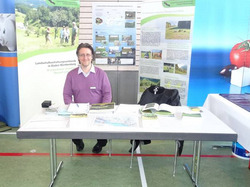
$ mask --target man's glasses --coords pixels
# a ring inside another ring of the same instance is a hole
[[[84,58],[85,57],[89,58],[93,56],[90,54],[79,54],[78,57]]]

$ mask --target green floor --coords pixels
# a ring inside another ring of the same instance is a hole
[[[58,162],[62,160],[64,164],[53,187],[78,187],[82,186],[93,187],[138,187],[142,186],[155,187],[171,186],[181,187],[192,186],[192,182],[183,167],[183,163],[191,164],[192,142],[186,140],[183,152],[183,156],[178,158],[176,176],[172,177],[173,166],[174,141],[154,141],[149,145],[142,146],[141,153],[146,155],[139,157],[134,157],[133,162],[133,168],[130,168],[130,158],[128,151],[130,145],[128,140],[112,140],[112,152],[115,154],[110,158],[107,153],[108,145],[103,150],[104,156],[95,156],[91,155],[91,150],[97,140],[84,140],[85,144],[84,150],[78,156],[74,146],[74,154],[72,158],[70,155],[70,140],[61,139],[57,141]],[[17,139],[15,135],[0,134],[0,187],[44,187],[49,185],[50,180],[49,140],[23,140]],[[201,167],[199,181],[199,186],[204,187],[246,187],[250,186],[250,171],[248,168],[248,161],[239,158],[231,157],[231,148],[212,149],[212,145],[230,145],[230,142],[203,142],[202,150]],[[141,158],[143,165],[137,163]],[[15,132],[16,128],[11,131]]]

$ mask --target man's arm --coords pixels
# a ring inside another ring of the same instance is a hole
[[[73,93],[71,87],[71,80],[72,80],[70,76],[68,75],[70,74],[68,74],[65,81],[63,92],[64,103],[67,104],[73,103],[72,102],[72,97]]]
[[[102,89],[102,103],[108,103],[112,101],[112,94],[110,82],[106,73],[104,75]]]

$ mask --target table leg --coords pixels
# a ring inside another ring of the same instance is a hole
[[[175,143],[176,147],[175,145],[175,155],[174,160],[173,173],[173,177],[175,177],[176,170],[177,160],[178,147],[178,143],[176,139]]]
[[[201,148],[202,143],[203,142],[199,141],[198,142],[197,156],[196,169],[195,184],[195,186],[198,186],[199,173],[200,167],[200,162]]]
[[[190,178],[194,184],[194,186],[198,187],[199,172],[200,166],[200,160],[201,150],[202,142],[200,141],[199,140],[197,144],[197,141],[195,141],[193,147],[193,154],[192,165],[191,172],[188,166],[188,164],[184,164],[184,168],[187,172]]]
[[[51,178],[51,182],[49,186],[50,187],[52,187],[59,171],[60,170],[63,163],[63,161],[60,162],[57,168],[56,169],[57,164],[56,145],[56,140],[54,139],[50,139],[50,162]]]
[[[132,144],[131,157],[130,168],[132,168],[132,164],[134,152],[135,140],[134,141],[133,139]]]
[[[112,153],[112,139],[109,139],[108,142],[109,142],[108,145],[109,149],[108,147],[109,157],[113,156],[111,155]]]
[[[197,152],[196,149],[197,151],[197,141],[194,141],[193,144],[193,154],[192,163],[191,174],[192,178],[190,178],[194,181],[195,168],[196,160],[197,154],[196,156]]]

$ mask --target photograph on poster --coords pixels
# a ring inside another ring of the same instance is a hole
[[[127,47],[122,47],[122,49],[121,56],[124,57],[134,57],[135,55],[135,48]]]
[[[119,41],[119,35],[109,35],[109,42],[111,42],[111,43],[115,41]]]
[[[125,28],[135,28],[135,21],[133,20],[126,20],[125,24]]]
[[[134,11],[125,11],[125,19],[135,19],[136,15],[136,12]]]
[[[153,58],[152,57],[151,51],[141,51],[141,58],[149,59]]]
[[[170,73],[174,73],[175,69],[175,68],[174,64],[168,63],[164,63],[163,72]]]
[[[152,59],[154,59],[161,60],[162,58],[162,50],[158,50],[154,49],[152,51]]]
[[[97,16],[95,24],[96,23],[98,25],[102,24],[103,23],[103,19],[98,17]]]
[[[166,22],[166,26],[165,39],[173,39],[184,40],[188,40],[190,39],[190,35],[191,21],[189,20],[176,20],[174,19]]]
[[[122,35],[122,42],[127,42],[132,40],[132,35]]]
[[[185,64],[175,64],[175,72],[176,74],[187,75],[187,65]]]
[[[135,42],[132,40],[128,40],[127,42],[127,46],[135,46]]]
[[[118,64],[122,63],[121,62],[120,58],[108,58],[108,64],[113,65]]]
[[[186,91],[187,93],[187,86],[188,84],[186,80],[182,80],[177,78],[171,78],[165,77],[162,83],[162,84],[165,88],[172,89],[178,89],[182,105],[183,103],[184,105],[187,96]]]
[[[101,42],[106,41],[106,39],[105,35],[95,35],[95,42]]]
[[[107,57],[108,55],[107,51],[106,53],[106,48],[104,47],[97,47],[95,52],[95,56],[96,58],[103,57]]]
[[[53,50],[53,52],[70,51],[74,49],[78,43],[79,25],[79,4],[74,7],[70,7],[50,6],[44,1],[31,0],[28,2],[19,0],[16,5],[16,9],[15,13],[17,18],[16,21],[17,29],[18,57],[18,61],[30,58],[35,54],[37,55],[49,53]]]
[[[0,17],[0,51],[5,52],[12,52],[16,51],[17,47],[16,46],[16,29],[15,14],[1,14]]]
[[[152,85],[155,85],[160,86],[160,79],[150,78],[144,77],[140,77],[140,86],[139,91],[142,92],[146,90],[146,89]]]
[[[119,56],[121,55],[119,48],[119,46],[112,46],[110,47],[109,48],[109,55],[111,55],[114,56],[112,55]]]
[[[114,46],[120,46],[121,44],[119,40],[115,40],[114,42]]]

